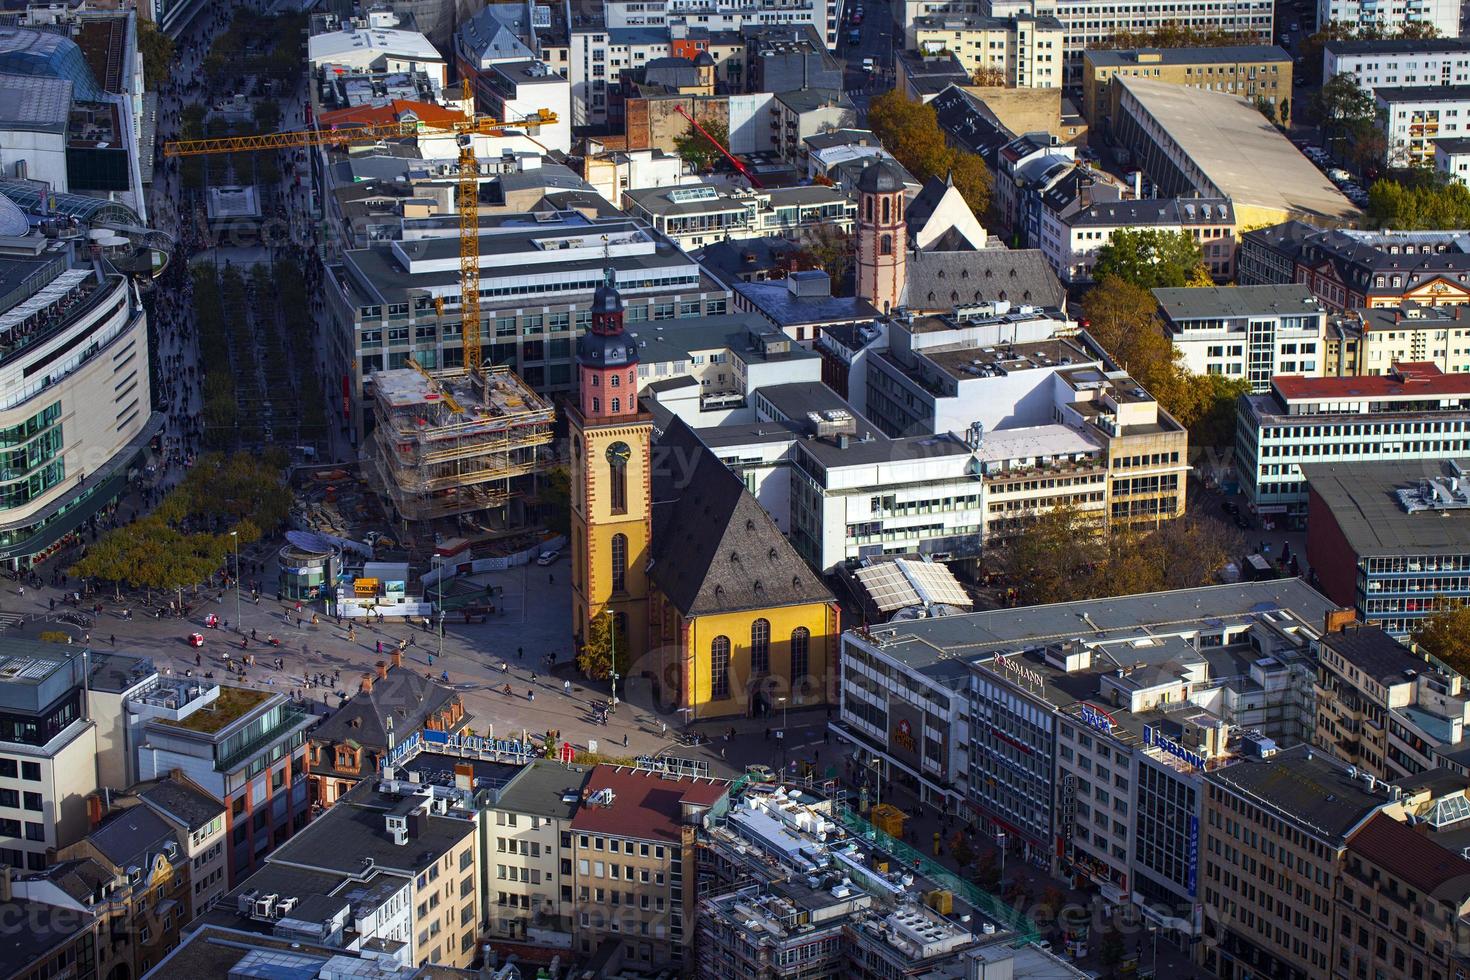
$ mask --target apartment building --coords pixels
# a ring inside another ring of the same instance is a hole
[[[1374,92],[1378,111],[1377,122],[1387,141],[1386,164],[1397,168],[1434,165],[1438,140],[1470,135],[1470,84],[1446,86],[1379,87]]]
[[[1245,498],[1253,513],[1299,527],[1307,516],[1308,492],[1302,468],[1308,464],[1387,462],[1402,464],[1451,458],[1470,452],[1470,380],[1461,375],[1445,375],[1431,365],[1399,364],[1382,376],[1309,378],[1283,375],[1273,379],[1269,393],[1244,396],[1237,407],[1236,466]]]
[[[464,728],[471,720],[458,693],[403,665],[402,652],[394,651],[389,662],[379,661],[373,673],[361,679],[358,692],[325,718],[310,734],[307,751],[312,805],[326,807],[351,790],[360,780],[374,776],[393,747],[423,730],[450,733]]]
[[[678,778],[617,766],[597,765],[583,783],[581,803],[571,821],[576,918],[573,928],[574,952],[587,956],[607,942],[617,948],[616,961],[633,969],[678,968],[692,961],[697,896],[695,860],[697,826],[706,814],[719,815],[728,805],[728,783],[718,780]]]
[[[1304,285],[1266,285],[1152,290],[1167,334],[1190,372],[1249,380],[1253,392],[1269,392],[1272,378],[1279,374],[1322,375],[1326,366],[1326,309]]]
[[[1252,100],[1259,97],[1278,107],[1292,98],[1293,61],[1290,54],[1278,46],[1263,44],[1196,48],[1088,50],[1082,54],[1083,112],[1090,129],[1108,133],[1112,124],[1110,87],[1115,76],[1141,77],[1160,82],[1233,94]]]
[[[1388,0],[1384,3],[1373,0],[1316,0],[1316,24],[1341,23],[1357,30],[1374,29],[1385,35],[1395,34],[1412,25],[1432,27],[1437,38],[1458,38],[1461,31],[1461,11],[1459,5],[1451,0]]]
[[[979,84],[1017,88],[1061,88],[1064,68],[1063,48],[1064,26],[1054,16],[1024,13],[1008,17],[949,15],[918,16],[905,26],[906,45],[928,57],[949,52],[954,55],[970,78],[961,85],[977,79]]]
[[[0,862],[18,870],[41,871],[47,867],[47,852],[76,842],[88,829],[86,797],[97,788],[97,727],[88,716],[83,694],[88,666],[86,648],[7,639],[0,647],[0,707],[4,712],[0,738]]]
[[[1333,918],[1349,839],[1394,802],[1386,786],[1305,745],[1262,754],[1207,773],[1201,830],[1202,899],[1210,914],[1205,916],[1203,941],[1198,948],[1200,964],[1224,980],[1266,975],[1303,979],[1333,975],[1344,940]]]
[[[1127,902],[1137,889],[1146,901],[1165,907],[1166,929],[1192,930],[1190,854],[1178,838],[1188,834],[1192,774],[1205,769],[1204,759],[1226,751],[1219,728],[1253,730],[1285,743],[1306,740],[1313,730],[1311,642],[1332,606],[1298,579],[893,622],[843,635],[842,703],[833,734],[883,761],[886,802],[924,801],[946,812],[973,814],[986,833],[1005,833],[1010,855],[1043,867],[1059,867],[1062,854],[1076,854],[1085,874]],[[1135,819],[1144,805],[1156,816],[1146,823]],[[1109,771],[1106,787],[1096,776],[1098,764]],[[1145,629],[1152,642],[1135,642]]]
[[[893,7],[895,26],[901,30],[923,17],[973,16],[1004,19],[1026,17],[1056,19],[1064,26],[1061,49],[1065,57],[1065,74],[1060,84],[1066,87],[1081,87],[1085,81],[1084,52],[1097,48],[1120,31],[1145,32],[1160,27],[1159,12],[1145,4],[1129,0],[1102,5],[1084,4],[1076,0],[904,0]],[[1222,4],[1195,2],[1174,5],[1168,22],[1203,30],[1213,28],[1238,36],[1243,43],[1268,41],[1272,30],[1272,6],[1259,0],[1235,0]]]
[[[0,865],[0,908],[15,920],[34,924],[28,928],[15,930],[9,940],[4,974],[7,980],[29,980],[33,977],[56,976],[95,976],[102,919],[90,912],[79,914],[66,905],[57,905],[16,896],[12,880],[13,868]]]
[[[189,862],[191,893],[181,921],[190,923],[226,893],[225,812],[224,805],[180,773],[131,787],[128,793],[137,804],[148,808],[172,827]]]
[[[1095,178],[1091,170],[1076,169],[1039,194],[1038,221],[1040,249],[1060,279],[1071,287],[1093,282],[1092,270],[1102,249],[1118,231],[1151,230],[1189,235],[1198,243],[1206,269],[1217,281],[1233,278],[1236,218],[1230,200],[1214,198],[1121,199],[1121,187]]]
[[[18,889],[33,897],[101,916],[112,942],[99,949],[98,974],[143,976],[175,946],[189,918],[192,888],[191,863],[171,824],[147,807],[131,807],[110,814],[81,840],[58,851],[55,864],[44,873],[17,883]]]
[[[838,4],[829,0],[764,0],[751,4],[735,4],[727,0],[694,6],[669,0],[612,0],[605,5],[604,14],[608,28],[661,27],[691,30],[701,28],[711,31],[734,31],[765,26],[809,25],[829,49],[837,45],[836,29],[840,12]]]
[[[1423,306],[1407,300],[1401,307],[1363,307],[1328,319],[1325,374],[1338,376],[1361,375],[1381,375],[1391,371],[1394,364],[1404,362],[1432,364],[1447,375],[1470,371],[1470,305]]]
[[[1380,812],[1349,837],[1333,917],[1339,937],[1334,971],[1337,976],[1355,976],[1358,971],[1432,980],[1449,980],[1463,969],[1465,944],[1470,938],[1470,862],[1463,853],[1464,821],[1451,816],[1467,802],[1461,794],[1433,804],[1428,814],[1429,832]],[[1403,786],[1405,805],[1424,794],[1412,783]],[[1445,773],[1436,773],[1430,786],[1443,786]]]
[[[1470,595],[1465,573],[1470,567],[1470,520],[1465,493],[1465,448],[1461,447],[1412,460],[1307,465],[1302,470],[1308,494],[1308,557],[1323,593],[1356,610],[1363,621],[1379,625],[1397,637],[1409,634],[1417,621],[1437,610],[1443,603],[1465,601]],[[1445,731],[1436,741],[1458,742],[1458,732]]]
[[[641,222],[629,219],[594,220],[572,210],[534,216],[511,215],[481,218],[481,346],[486,363],[507,365],[540,394],[552,395],[574,390],[573,346],[591,322],[591,298],[611,267],[630,325],[728,312],[729,294],[669,239]],[[347,381],[344,420],[363,438],[372,400],[365,387],[373,371],[405,367],[410,356],[427,369],[462,367],[459,253],[452,217],[408,222],[402,240],[344,252],[340,263],[328,263],[324,291],[331,321],[327,334],[329,370],[340,371]]]
[[[1331,78],[1343,73],[1352,75],[1362,88],[1374,93],[1379,87],[1456,86],[1470,83],[1470,41],[1460,39],[1458,29],[1442,37],[1431,40],[1386,39],[1380,40],[1329,41],[1323,47],[1323,78]]]
[[[775,235],[799,240],[824,226],[849,234],[857,214],[857,202],[842,188],[821,185],[799,186],[731,192],[703,184],[670,188],[631,189],[624,194],[628,212],[674,242],[678,247],[692,251],[719,241],[759,238]]]
[[[311,816],[307,773],[306,732],[317,719],[299,708],[285,695],[169,676],[148,692],[128,700],[126,709],[137,718],[139,779],[147,781],[181,770],[225,807],[227,883],[232,888],[260,865],[266,856],[306,825]]]
[[[552,941],[570,947],[576,913],[572,864],[572,821],[582,800],[582,789],[592,768],[537,759],[526,765],[481,805],[485,808],[487,913],[490,932],[499,936],[536,942]]]
[[[1335,229],[1326,230],[1293,221],[1244,233],[1239,251],[1240,284],[1302,282],[1330,308],[1338,311],[1414,305],[1426,307],[1454,305],[1470,301],[1470,251],[1456,232]]]
[[[1432,149],[1435,169],[1462,184],[1470,183],[1470,138],[1442,138],[1434,141]]]
[[[479,938],[484,915],[483,813],[474,806],[471,776],[450,775],[449,783],[428,781],[415,771],[408,777],[361,782],[306,830],[263,860],[259,869],[239,883],[206,918],[205,924],[353,953],[375,951],[391,967],[422,967],[428,964],[464,969],[480,957]]]
[[[1470,697],[1464,692],[1464,677],[1436,667],[1414,648],[1404,645],[1377,626],[1360,626],[1324,634],[1318,651],[1317,724],[1314,743],[1376,778],[1392,781],[1418,775],[1446,764],[1446,759],[1464,748],[1465,724],[1470,718]]]

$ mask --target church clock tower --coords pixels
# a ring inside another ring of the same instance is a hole
[[[568,414],[572,453],[571,486],[571,562],[573,581],[573,629],[579,644],[586,638],[592,618],[612,611],[619,624],[619,642],[635,660],[646,649],[648,584],[645,572],[651,535],[651,418],[639,410],[637,399],[637,345],[623,330],[623,302],[609,277],[594,293],[590,331],[578,340],[579,399]]]

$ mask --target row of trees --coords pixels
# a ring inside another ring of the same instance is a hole
[[[1256,32],[1229,32],[1219,28],[1198,29],[1175,21],[1147,31],[1122,31],[1089,46],[1096,49],[1111,50],[1115,49],[1220,47],[1240,44],[1261,39]]]
[[[181,484],[165,496],[153,513],[104,534],[70,570],[69,574],[112,584],[119,592],[123,587],[156,591],[169,591],[198,586],[221,568],[235,547],[234,534],[243,548],[283,525],[289,514],[292,497],[282,478],[285,459],[278,452],[262,456],[209,454],[198,459]]]
[[[238,421],[238,403],[233,372],[230,366],[229,337],[220,278],[212,264],[200,262],[191,267],[193,298],[200,349],[200,366],[204,373],[202,386],[204,434],[206,445],[217,447],[233,443]],[[239,273],[233,269],[226,269],[224,276],[239,280]]]
[[[1422,175],[1414,173],[1409,181],[1384,178],[1374,182],[1369,191],[1368,213],[1374,225],[1399,230],[1443,230],[1470,227],[1470,189],[1457,181],[1450,180],[1446,174],[1426,168],[1419,168],[1428,172]]]
[[[900,164],[919,181],[949,176],[973,212],[984,215],[990,206],[991,188],[990,174],[982,159],[974,154],[950,147],[938,123],[936,112],[932,105],[908,99],[897,90],[891,90],[871,100],[868,118],[869,128]]]
[[[1075,601],[1197,587],[1217,583],[1226,566],[1244,552],[1244,542],[1237,530],[1211,517],[1188,515],[1161,522],[1157,527],[1137,528],[1103,524],[1101,513],[1084,511],[1066,504],[1034,516],[995,550],[988,569],[1002,575],[1007,582],[1019,583],[1020,598],[1027,605]]]
[[[307,17],[303,14],[290,13],[266,16],[244,7],[236,7],[229,29],[215,39],[203,64],[204,76],[213,84],[253,75],[283,80],[291,79],[299,73],[303,57]]]

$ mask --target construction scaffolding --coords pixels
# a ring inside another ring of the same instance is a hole
[[[549,465],[539,450],[553,441],[554,408],[507,367],[487,367],[481,380],[462,370],[433,372],[414,367],[375,372],[372,376],[376,421],[371,464],[365,468],[377,489],[406,521],[427,521],[505,506],[523,492],[520,484]]]

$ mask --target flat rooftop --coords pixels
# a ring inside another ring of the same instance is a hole
[[[1182,320],[1212,318],[1234,318],[1269,315],[1304,315],[1324,312],[1325,308],[1305,284],[1269,284],[1248,286],[1216,286],[1200,288],[1164,288],[1151,290],[1161,309],[1170,320]]]
[[[1437,461],[1424,461],[1305,464],[1300,467],[1309,488],[1329,508],[1346,541],[1359,557],[1376,556],[1443,555],[1470,553],[1470,510],[1423,510],[1411,513],[1404,509],[1395,491],[1415,488],[1424,480],[1442,480],[1450,473],[1447,464]],[[1470,461],[1461,460],[1457,463],[1470,468]]]
[[[150,719],[157,724],[205,734],[217,733],[262,705],[274,696],[271,692],[253,690],[239,687],[221,686],[215,700],[177,721],[161,718]]]
[[[523,768],[497,796],[494,806],[499,809],[569,820],[575,815],[580,801],[581,790],[593,767],[585,765],[568,765],[549,760],[535,760]]]
[[[1273,125],[1250,103],[1233,95],[1122,75],[1117,79],[1213,186],[1213,192],[1231,198],[1236,207],[1252,206],[1336,221],[1360,219],[1362,213]]]
[[[438,372],[431,375],[409,368],[375,371],[371,376],[376,399],[383,408],[401,411],[443,406],[444,416],[430,421],[430,426],[482,421],[488,428],[502,429],[517,416],[551,410],[550,406],[515,374],[509,371],[486,371],[483,391],[468,373]],[[456,411],[448,405],[451,398],[462,411]]]
[[[1049,340],[998,346],[929,349],[922,352],[933,364],[957,380],[966,381],[985,376],[987,369],[1009,374],[1027,370],[1050,369],[1081,363],[1090,363],[1092,359],[1081,345],[1067,338],[1055,338]]]
[[[1445,85],[1441,86],[1421,86],[1375,87],[1373,92],[1377,99],[1390,104],[1408,102],[1457,102],[1470,101],[1470,85]]]
[[[1385,791],[1369,790],[1363,780],[1349,775],[1346,766],[1330,758],[1326,752],[1303,745],[1280,751],[1266,759],[1248,758],[1231,766],[1205,773],[1205,779],[1253,802],[1265,804],[1281,813],[1287,822],[1306,826],[1329,841],[1340,842],[1356,827],[1393,798]]]
[[[982,461],[996,461],[1102,452],[1105,448],[1102,442],[1083,431],[1061,424],[991,429],[984,432],[976,456]]]
[[[1235,45],[1212,47],[1192,47],[1173,49],[1146,48],[1107,50],[1089,50],[1083,53],[1085,61],[1097,67],[1130,67],[1147,64],[1170,65],[1202,65],[1243,63],[1292,62],[1292,56],[1277,45]]]
[[[1146,636],[1149,626],[1198,622],[1202,629],[1208,620],[1259,618],[1269,613],[1288,612],[1304,623],[1317,629],[1335,605],[1299,578],[1243,583],[1102,599],[986,611],[932,619],[888,623],[869,630],[867,636],[887,656],[918,670],[945,664],[957,664],[1030,645],[1079,637],[1120,640]]]
[[[1470,375],[1440,373],[1436,367],[1432,372],[1426,370],[1433,365],[1425,365],[1422,371],[1418,365],[1400,363],[1400,374],[1371,375],[1348,377],[1310,378],[1291,375],[1276,376],[1272,381],[1275,388],[1284,399],[1336,399],[1356,401],[1377,398],[1401,397],[1450,398],[1470,396]]]

